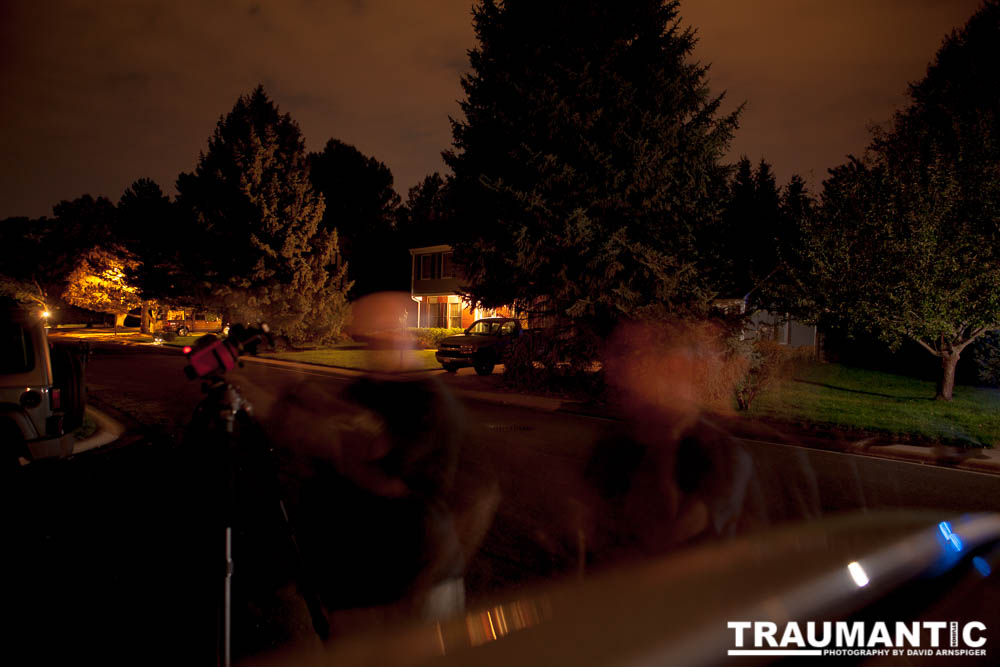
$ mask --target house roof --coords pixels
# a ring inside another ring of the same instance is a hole
[[[429,246],[413,248],[409,249],[409,252],[414,255],[419,254],[423,254],[437,252],[447,252],[452,250],[451,245],[436,245],[432,246]]]

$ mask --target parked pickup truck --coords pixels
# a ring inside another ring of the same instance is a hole
[[[445,338],[439,344],[436,358],[447,372],[456,372],[459,368],[472,366],[478,375],[490,375],[501,358],[505,349],[524,332],[519,321],[511,318],[493,317],[478,320],[465,330],[464,334]]]

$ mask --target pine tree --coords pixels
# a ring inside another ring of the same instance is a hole
[[[220,120],[193,174],[181,174],[178,180],[178,203],[189,218],[189,242],[185,261],[200,282],[192,297],[217,308],[234,323],[267,320],[276,331],[296,340],[337,335],[346,315],[344,273],[346,265],[337,263],[337,231],[320,228],[325,201],[311,186],[307,157],[301,132],[288,114],[282,114],[259,85],[250,95],[240,97],[232,111]]]
[[[715,284],[720,296],[729,297],[756,296],[771,277],[778,263],[777,240],[780,212],[780,194],[770,165],[762,158],[755,169],[747,157],[743,156],[738,162],[729,187],[729,195],[722,215],[715,246],[718,250],[717,260],[712,264],[718,274]]]
[[[400,198],[393,188],[393,174],[387,166],[373,157],[366,156],[353,146],[331,138],[321,152],[309,154],[311,181],[315,190],[323,194],[326,204],[321,228],[337,230],[340,252],[352,263],[347,275],[353,283],[352,298],[379,291],[409,289],[406,249],[399,250],[395,224]],[[402,272],[387,268],[386,264],[397,263],[404,268]]]
[[[690,60],[695,33],[680,26],[677,1],[637,0],[615,3],[557,0],[542,2],[482,0],[474,10],[474,28],[480,44],[470,52],[471,73],[462,79],[464,119],[453,121],[454,149],[444,156],[454,173],[452,202],[466,235],[455,244],[456,259],[464,266],[469,297],[488,308],[510,303],[533,315],[553,317],[581,333],[605,337],[619,320],[705,306],[709,293],[702,278],[704,255],[699,248],[699,234],[717,216],[726,173],[719,163],[736,124],[736,114],[716,118],[721,98],[710,95],[706,82],[706,67]]]

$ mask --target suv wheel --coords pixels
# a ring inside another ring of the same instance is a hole
[[[85,376],[85,365],[86,361],[85,352],[60,345],[52,347],[51,356],[55,384],[60,389],[62,405],[65,415],[64,424],[66,432],[70,432],[78,428],[83,422],[86,403]]]
[[[486,376],[491,375],[494,369],[494,363],[485,362],[483,363],[477,363],[474,368],[476,373],[481,376]]]
[[[178,328],[177,333],[180,336],[186,336],[189,334],[189,330],[186,326],[182,326]]]
[[[460,367],[454,364],[448,363],[443,365],[444,370],[449,373],[455,373]]]

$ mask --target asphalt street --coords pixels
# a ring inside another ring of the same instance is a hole
[[[891,508],[1000,511],[1000,479],[992,475],[808,449],[789,444],[734,439],[713,423],[691,416],[640,415],[633,423],[461,398],[448,385],[457,379],[435,373],[422,374],[419,393],[382,388],[397,398],[365,405],[352,393],[359,381],[326,373],[250,362],[231,375],[280,449],[304,452],[297,464],[338,457],[331,449],[352,443],[342,432],[371,411],[390,422],[395,418],[459,443],[449,500],[465,560],[463,566],[470,604],[541,581],[577,576],[699,543],[793,520],[817,518],[834,512]],[[183,377],[184,359],[177,351],[108,346],[95,349],[86,374],[92,400],[126,423],[130,430],[119,443],[60,462],[31,466],[9,487],[8,519],[18,573],[9,603],[23,621],[12,635],[39,654],[62,652],[100,657],[105,663],[192,661],[192,654],[211,656],[205,614],[192,611],[211,606],[216,578],[205,575],[193,530],[205,509],[191,490],[213,454],[177,447],[201,394],[198,384]],[[270,623],[266,604],[247,620],[240,650],[248,654],[303,640],[310,630],[285,621]],[[290,504],[340,527],[330,540],[342,551],[357,542],[337,519],[351,509],[330,505],[318,513],[300,498]],[[299,469],[283,476],[284,480],[310,478],[316,471]],[[61,638],[55,643],[36,641],[51,634]],[[420,416],[429,409],[438,415],[428,422]],[[270,603],[287,606],[287,595]]]

